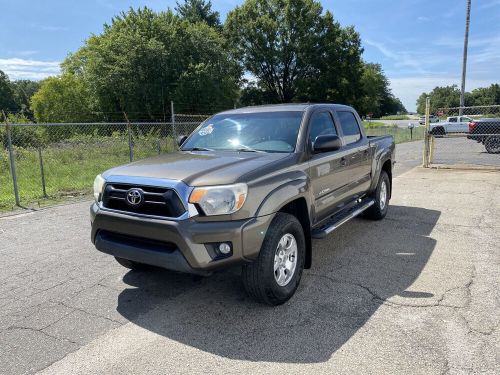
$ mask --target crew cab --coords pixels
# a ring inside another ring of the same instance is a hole
[[[146,264],[170,270],[209,276],[213,271],[241,265],[243,282],[248,294],[260,301],[272,305],[282,304],[296,292],[304,269],[312,266],[312,238],[323,239],[341,225],[360,214],[375,220],[385,218],[391,196],[395,146],[392,136],[369,137],[365,134],[359,115],[350,106],[331,104],[291,104],[241,108],[219,113],[206,120],[189,136],[179,138],[179,151],[110,169],[96,177],[94,185],[95,201],[90,208],[92,227],[91,238],[97,249],[115,257],[120,264],[131,269],[144,269]]]
[[[464,116],[451,116],[446,119],[446,121],[429,125],[429,132],[434,135],[443,135],[457,133],[469,133],[469,122],[473,121],[470,117]]]

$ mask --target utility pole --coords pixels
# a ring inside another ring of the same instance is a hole
[[[465,31],[464,44],[463,57],[462,76],[461,89],[460,102],[460,106],[459,115],[463,115],[463,108],[465,104],[465,90],[466,70],[467,62],[468,40],[469,36],[470,18],[471,4],[471,0],[467,0],[466,24]]]

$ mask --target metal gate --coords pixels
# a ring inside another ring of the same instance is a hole
[[[446,108],[437,109],[434,113],[430,113],[430,106],[428,102],[425,121],[426,131],[423,163],[424,167],[445,167],[489,168],[500,169],[500,105]]]

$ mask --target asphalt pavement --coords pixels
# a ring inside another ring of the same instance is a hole
[[[285,305],[273,308],[257,304],[244,293],[237,268],[202,278],[151,269],[147,272],[128,271],[117,264],[114,259],[94,250],[89,238],[88,202],[74,204],[0,218],[0,374],[19,374],[41,372],[45,374],[107,374],[142,373],[146,374],[265,373],[392,373],[415,374],[470,373],[496,374],[499,367],[500,275],[500,223],[500,172],[484,170],[468,171],[411,169],[421,162],[421,141],[399,146],[394,193],[387,219],[378,222],[356,219],[344,225],[325,240],[314,242],[313,269],[305,271],[298,293]]]

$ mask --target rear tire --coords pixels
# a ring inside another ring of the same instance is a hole
[[[133,270],[143,270],[149,267],[148,266],[148,265],[141,263],[118,257],[115,257],[116,261],[121,265],[126,268]]]
[[[486,139],[485,138],[484,144],[487,152],[491,154],[499,154],[500,152],[500,136],[491,136]]]
[[[381,171],[377,187],[372,196],[376,203],[365,211],[365,217],[366,217],[372,220],[379,220],[383,219],[386,215],[388,210],[389,202],[391,194],[391,187],[390,180],[387,173],[385,171]]]
[[[272,221],[264,240],[258,258],[253,262],[242,267],[242,278],[245,289],[249,295],[258,301],[273,306],[283,304],[293,296],[299,284],[304,266],[306,249],[303,229],[296,216],[279,212]]]
[[[431,135],[438,136],[443,136],[447,133],[446,132],[443,126],[436,126],[430,131]]]

